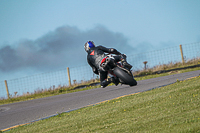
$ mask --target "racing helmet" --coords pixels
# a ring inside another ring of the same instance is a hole
[[[86,52],[88,52],[90,48],[95,47],[95,45],[93,41],[87,41],[84,46]]]

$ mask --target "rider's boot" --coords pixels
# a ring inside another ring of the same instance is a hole
[[[129,64],[126,60],[126,55],[123,54],[121,60],[121,62],[123,66],[128,68],[129,69],[133,68],[131,67],[133,66]]]
[[[110,84],[112,82],[107,79],[105,79],[105,80],[101,82],[101,87],[104,88]]]
[[[101,82],[101,87],[104,88],[107,86],[112,82],[117,86],[119,83],[120,82],[118,78],[114,77],[106,79],[105,80]]]

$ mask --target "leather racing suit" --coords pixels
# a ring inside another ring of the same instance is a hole
[[[125,57],[123,56],[122,56],[120,52],[113,48],[108,48],[101,46],[96,46],[98,47],[93,47],[89,49],[87,57],[87,61],[90,66],[91,66],[93,71],[95,74],[99,74],[100,76],[101,87],[105,87],[112,82],[116,84],[114,85],[118,85],[119,81],[115,81],[117,80],[119,79],[111,78],[107,79],[108,71],[105,71],[101,70],[100,65],[102,59],[106,56],[105,53],[108,53],[118,55],[114,57],[116,62],[120,61],[120,60]]]

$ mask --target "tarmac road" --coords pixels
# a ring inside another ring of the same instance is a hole
[[[200,74],[200,70],[196,71],[195,71],[184,73],[161,77],[139,81],[137,86],[130,87],[126,85],[111,86],[104,88],[98,88],[90,90],[83,91],[66,94],[59,95],[55,96],[32,100],[28,101],[13,103],[12,104],[0,105],[0,130],[6,129],[14,126],[38,120],[42,118],[48,117],[62,112],[65,112],[77,109],[84,107],[104,101],[112,99],[125,95],[133,94],[139,92],[145,91],[162,86],[171,84],[177,81],[177,79],[180,80],[184,80],[191,77],[199,76]]]

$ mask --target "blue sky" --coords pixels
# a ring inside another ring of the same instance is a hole
[[[77,66],[86,62],[83,46],[87,40],[92,40],[99,44],[110,47],[114,47],[123,53],[129,55],[143,51],[150,51],[178,45],[196,42],[200,41],[200,0],[113,0],[31,0],[0,0],[0,74],[3,75],[0,79],[14,78],[17,76],[21,76],[63,68],[67,66]],[[70,61],[69,55],[72,55],[76,62]],[[74,51],[77,51],[78,55],[74,55]],[[53,64],[50,62],[56,62]]]

